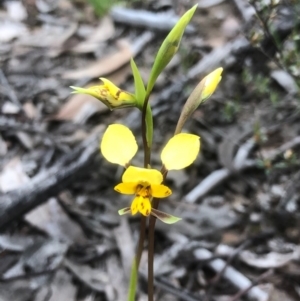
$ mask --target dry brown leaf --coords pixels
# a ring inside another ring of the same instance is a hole
[[[90,78],[95,78],[109,74],[117,70],[124,65],[130,61],[130,59],[134,54],[132,49],[128,41],[124,40],[120,40],[118,43],[119,49],[116,53],[111,54],[93,63],[85,68],[81,68],[77,70],[71,70],[64,73],[62,75],[63,78],[77,80],[75,79]]]
[[[18,41],[18,45],[33,47],[40,47],[48,49],[48,54],[51,52],[56,51],[56,52],[61,50],[61,48],[66,41],[68,39],[76,32],[78,24],[76,23],[70,23],[67,27],[62,25],[44,26],[37,29],[33,32],[28,33],[27,35],[23,35]]]
[[[109,284],[113,289],[108,291],[110,292],[107,296],[109,301],[123,301],[125,296],[127,292],[126,280],[125,279],[124,274],[121,270],[116,273],[117,270],[119,270],[120,264],[118,257],[114,254],[113,254],[106,260],[106,264],[109,278],[110,279]],[[116,293],[114,295],[110,293],[112,291]],[[128,264],[132,264],[131,260]],[[107,289],[106,291],[106,295],[108,293]],[[124,242],[123,245],[125,244],[126,246],[126,242]],[[130,275],[130,271],[129,269],[129,274],[127,275]]]
[[[0,43],[5,43],[9,42],[14,39],[22,36],[27,34],[28,31],[26,26],[23,24],[18,22],[14,22],[9,20],[0,20]]]
[[[99,46],[99,43],[101,43],[108,40],[108,39],[112,38],[115,32],[114,24],[111,19],[112,18],[106,17],[104,17],[101,22],[90,35],[86,40],[76,45],[72,50],[73,52],[82,53],[94,52]]]
[[[119,86],[125,82],[127,78],[131,73],[131,69],[130,64],[127,64],[125,65],[119,69],[107,76],[105,77],[108,79],[112,82],[117,86]]]
[[[69,99],[61,108],[57,114],[50,118],[50,120],[67,120],[72,121],[75,123],[81,123],[81,124],[85,123],[88,119],[90,117],[96,113],[101,112],[109,111],[108,107],[98,100],[88,95],[82,94],[73,94]]]
[[[114,233],[116,240],[117,245],[120,251],[122,262],[123,268],[126,276],[130,275],[131,267],[134,255],[134,245],[132,237],[132,235],[128,222],[129,221],[125,218],[121,218],[120,226],[115,228],[114,229]],[[128,279],[129,281],[129,276]]]
[[[240,260],[241,260],[250,266],[258,268],[266,269],[273,268],[278,268],[284,266],[294,259],[298,258],[299,255],[297,251],[290,253],[286,253],[280,254],[282,253],[271,252],[266,254],[260,255],[262,254],[256,254],[250,251],[246,250],[240,253]]]
[[[0,136],[0,157],[5,155],[7,154],[7,150],[8,150],[6,141],[5,141],[1,135]]]
[[[77,223],[74,222],[63,210],[60,205],[55,198],[51,198],[47,203],[39,206],[30,212],[25,216],[26,221],[45,232],[50,236],[55,239],[62,240],[69,243],[76,243],[81,244],[86,243],[86,238],[82,230]]]
[[[26,9],[21,1],[7,1],[5,2],[4,2],[7,12],[11,20],[12,19],[14,21],[19,21],[17,22],[24,21],[28,16]]]
[[[26,115],[29,119],[36,119],[38,116],[38,111],[34,104],[33,103],[29,101],[29,102],[24,103],[23,108],[24,111]]]
[[[14,103],[10,102],[11,101],[7,101],[3,103],[2,109],[1,109],[3,114],[9,114],[13,115],[14,114],[18,114],[20,111],[20,107]]]
[[[77,288],[72,282],[72,277],[67,272],[62,270],[58,270],[55,276],[51,285],[51,291],[52,293],[50,299],[47,300],[51,301],[75,301],[76,299]]]
[[[107,273],[98,268],[93,268],[89,267],[91,266],[78,264],[67,259],[65,259],[64,262],[65,267],[77,278],[87,286],[97,292],[103,292],[108,284],[109,279]]]
[[[22,163],[19,157],[15,157],[6,164],[3,169],[1,174],[0,175],[0,190],[3,192],[7,192],[18,188],[29,182],[29,178],[25,172],[24,172]]]
[[[20,142],[25,148],[29,150],[34,148],[33,147],[35,146],[34,137],[35,136],[31,135],[28,133],[20,131],[19,130],[16,134],[16,136]]]

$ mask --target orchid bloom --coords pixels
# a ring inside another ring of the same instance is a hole
[[[90,95],[96,98],[105,104],[109,108],[112,110],[117,108],[136,107],[136,100],[134,95],[126,91],[121,89],[116,86],[109,80],[104,78],[100,78],[103,84],[87,88],[83,88],[71,86],[73,90],[72,94],[85,94]]]
[[[113,188],[118,192],[124,194],[135,195],[130,207],[119,210],[120,215],[128,213],[134,215],[138,212],[145,216],[153,215],[165,223],[172,224],[182,219],[152,208],[151,202],[153,197],[158,198],[164,198],[169,196],[172,192],[170,188],[162,184],[163,180],[163,176],[161,172],[155,169],[130,166],[130,161],[136,153],[138,148],[134,135],[126,126],[119,124],[114,124],[109,126],[104,134],[100,147],[103,155],[109,162],[121,165],[121,166],[128,167],[125,171],[122,177],[122,182]],[[163,165],[166,170],[180,170],[192,164],[198,155],[200,147],[200,137],[192,134],[180,133],[170,139],[164,148],[161,154],[161,158]]]

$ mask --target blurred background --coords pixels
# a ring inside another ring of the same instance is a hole
[[[182,39],[178,52],[165,70],[159,77],[150,100],[153,109],[155,130],[152,166],[160,168],[160,150],[172,135],[185,100],[203,77],[216,68],[224,67],[222,81],[213,96],[196,111],[184,130],[201,136],[201,150],[197,161],[186,170],[169,173],[167,181],[173,192],[171,197],[161,202],[161,210],[184,218],[175,225],[156,224],[155,268],[156,300],[177,301],[234,301],[239,300],[300,301],[300,109],[300,0],[175,0],[118,1],[114,0],[38,0],[4,1],[0,3],[0,292],[0,301],[126,301],[130,269],[139,230],[139,216],[119,217],[117,211],[130,203],[132,198],[118,194],[111,188],[120,181],[122,169],[105,161],[99,151],[99,141],[107,125],[115,122],[127,125],[137,136],[140,149],[132,164],[141,166],[143,161],[141,137],[140,114],[137,109],[111,111],[100,102],[87,95],[71,95],[70,85],[83,87],[100,84],[99,77],[106,77],[124,90],[135,92],[129,61],[133,56],[146,83],[159,46],[183,13],[196,3],[198,8]],[[139,301],[147,301],[147,248],[145,248],[140,270]]]

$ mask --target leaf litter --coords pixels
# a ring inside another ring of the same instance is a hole
[[[138,25],[126,17],[129,13],[123,8],[121,20],[117,20],[115,10],[100,18],[93,14],[91,6],[80,1],[12,1],[0,6],[0,67],[7,80],[1,81],[0,150],[0,208],[3,215],[11,202],[21,192],[41,192],[54,178],[49,169],[56,167],[56,172],[64,179],[64,172],[79,160],[84,167],[68,181],[60,181],[31,207],[29,211],[22,212],[23,204],[18,204],[16,218],[4,227],[0,236],[0,299],[18,301],[67,300],[121,300],[127,290],[128,276],[139,223],[135,218],[120,219],[116,212],[128,199],[119,197],[110,190],[111,184],[119,180],[121,171],[103,162],[98,152],[98,143],[91,141],[89,134],[115,121],[128,124],[136,133],[140,133],[136,111],[109,112],[99,101],[80,95],[70,95],[69,85],[85,86],[98,84],[97,78],[105,75],[119,86],[133,92],[131,72],[128,62],[134,56],[146,79],[159,44],[165,36],[157,29],[159,24],[164,32],[171,22],[149,18]],[[168,179],[174,192],[173,197],[161,205],[185,218],[171,227],[158,222],[156,234],[156,285],[162,292],[161,300],[200,300],[205,294],[220,301],[237,294],[262,300],[299,300],[299,226],[299,122],[297,106],[298,79],[277,66],[257,48],[250,43],[253,39],[240,37],[251,27],[247,20],[253,15],[253,11],[241,9],[248,6],[248,1],[199,1],[200,6],[173,65],[165,70],[151,100],[157,126],[153,157],[155,161],[163,141],[172,134],[179,111],[190,89],[215,66],[221,65],[226,71],[217,94],[195,113],[185,130],[202,136],[202,152],[196,164],[182,173]],[[137,14],[150,13],[151,17],[167,12],[177,17],[187,9],[186,3],[160,0],[155,3],[130,4],[130,9]],[[141,274],[145,274],[147,251],[143,251]],[[276,24],[290,26],[283,18],[278,24],[276,17],[285,15],[279,12],[273,16]],[[140,286],[138,300],[147,300],[145,289]],[[32,181],[40,173],[44,174],[42,182]],[[272,78],[267,85],[263,80],[266,73]],[[34,194],[27,194],[25,202],[34,199]],[[228,252],[218,253],[220,243]],[[279,238],[280,249],[271,244]],[[283,4],[284,8],[290,13],[290,7]]]

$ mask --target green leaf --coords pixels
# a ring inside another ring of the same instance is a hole
[[[176,53],[179,47],[182,36],[184,31],[186,27],[190,21],[198,5],[195,5],[183,15],[177,23],[170,32],[163,42],[156,56],[150,75],[147,87],[147,95],[150,95],[155,83],[158,76],[168,64]]]
[[[101,17],[105,16],[109,10],[113,5],[115,1],[107,0],[89,0],[90,4],[93,6],[93,10],[94,8],[96,14]]]
[[[135,88],[135,95],[137,103],[137,106],[142,110],[146,94],[145,86],[143,82],[142,78],[139,71],[133,58],[132,57],[130,62],[131,64],[131,68],[133,73]]]
[[[131,212],[131,208],[130,207],[126,207],[124,208],[119,210],[118,213],[120,215],[122,215],[127,214]]]
[[[160,211],[156,209],[152,208],[151,210],[151,214],[163,222],[167,224],[173,224],[183,219],[173,216],[167,213]]]

